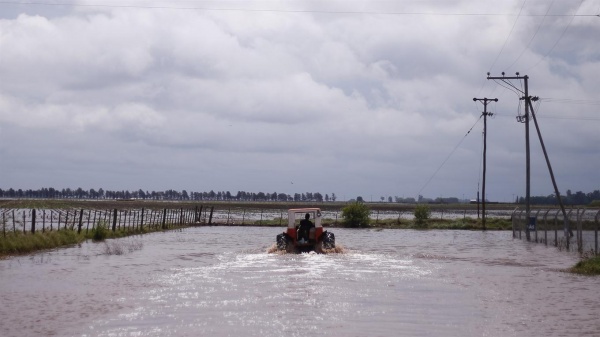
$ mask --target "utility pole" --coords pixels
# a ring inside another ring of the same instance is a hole
[[[529,113],[533,118],[537,131],[537,132],[546,160],[548,168],[561,210],[563,214],[564,226],[564,232],[567,244],[567,249],[569,249],[569,240],[572,233],[569,227],[566,211],[562,202],[547,153],[545,148],[539,127],[537,123],[531,101],[536,101],[540,98],[529,96],[528,85],[528,81],[529,77],[527,75],[521,76],[517,71],[516,76],[506,76],[503,71],[501,77],[492,77],[488,71],[487,75],[487,80],[501,80],[525,94],[519,99],[525,101],[525,114],[522,116],[517,116],[517,121],[525,124],[526,152],[526,217],[527,221],[526,232],[526,237],[529,242],[531,240],[529,228],[530,217],[531,213],[530,208],[530,152],[529,129]],[[508,83],[506,80],[523,80],[524,82],[523,90],[521,90]]]
[[[497,98],[493,99],[483,98],[484,99],[477,98],[473,98],[473,101],[482,101],[484,105],[484,111],[482,114],[484,118],[484,131],[483,136],[484,134],[483,153],[483,174],[482,197],[482,225],[484,232],[486,229],[486,201],[485,196],[486,196],[485,192],[486,186],[486,166],[487,130],[487,115],[492,116],[493,114],[487,112],[487,108],[488,102],[497,102],[498,100]]]
[[[518,122],[525,122],[526,154],[526,219],[527,223],[525,229],[527,242],[531,239],[529,228],[530,214],[531,213],[530,208],[530,152],[529,129],[529,120],[528,115],[530,110],[529,109],[531,99],[528,94],[528,76],[519,76],[518,71],[515,76],[506,76],[503,71],[501,77],[493,77],[488,73],[488,80],[524,80],[524,96],[519,99],[525,100],[525,115],[516,117]]]

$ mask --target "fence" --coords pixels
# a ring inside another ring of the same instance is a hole
[[[569,250],[573,249],[572,243],[576,244],[576,249],[581,253],[588,252],[592,252],[597,256],[599,252],[598,245],[598,233],[600,230],[600,210],[588,209],[571,209],[567,211],[567,217],[566,222],[569,228],[568,232],[564,227],[565,220],[560,209],[549,209],[530,211],[530,219],[526,219],[525,210],[517,209],[513,210],[512,221],[513,238],[524,238],[537,243],[552,244],[559,248]]]
[[[206,207],[200,206],[193,209],[143,209],[115,209],[105,210],[63,209],[0,209],[0,220],[2,227],[2,234],[5,238],[8,232],[36,233],[36,231],[75,230],[80,233],[85,229],[86,233],[90,230],[94,230],[96,226],[101,225],[113,231],[122,230],[141,230],[145,228],[154,229],[160,228],[165,229],[178,225],[197,224],[211,224],[213,215],[214,207]]]

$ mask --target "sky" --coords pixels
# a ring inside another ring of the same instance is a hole
[[[390,197],[455,197],[473,200],[482,186],[484,106],[472,98],[499,98],[488,104],[486,167],[486,199],[493,201],[511,201],[526,194],[525,125],[515,118],[524,113],[523,80],[488,80],[486,75],[527,76],[529,94],[540,98],[533,106],[560,192],[600,190],[600,0],[498,0],[493,2],[472,0],[316,1],[174,1],[46,0],[0,2],[0,188],[37,189],[44,187],[119,190],[163,190],[300,193],[308,192],[333,193],[342,201],[360,196],[370,202]],[[530,125],[532,195],[549,195],[555,193],[533,121]]]

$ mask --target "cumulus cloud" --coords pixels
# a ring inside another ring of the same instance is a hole
[[[586,191],[598,188],[599,144],[597,100],[600,49],[590,38],[599,34],[596,18],[570,15],[597,13],[591,1],[505,1],[492,8],[478,1],[389,2],[384,1],[204,2],[194,9],[189,3],[160,1],[109,6],[79,6],[43,9],[34,5],[13,7],[0,21],[0,187],[37,188],[41,186],[209,190],[273,190],[290,193],[312,190],[342,195],[415,196],[418,192],[432,196],[474,196],[477,187],[481,157],[482,106],[473,103],[472,97],[498,97],[501,101],[493,106],[496,117],[488,122],[488,193],[497,200],[507,200],[523,192],[523,126],[513,118],[523,109],[513,87],[484,79],[486,71],[530,74],[530,91],[542,98],[539,115],[543,134],[551,153],[561,187]],[[551,184],[542,181],[533,191],[550,192]],[[544,162],[538,162],[534,173],[544,175]],[[437,176],[424,186],[442,164]]]

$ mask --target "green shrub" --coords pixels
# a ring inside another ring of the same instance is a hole
[[[363,203],[355,202],[356,203],[349,204],[342,208],[342,212],[341,215],[343,219],[343,224],[348,227],[368,227],[370,221],[369,217],[370,213],[368,206]]]
[[[105,226],[104,225],[99,223],[95,228],[93,232],[92,239],[94,241],[103,241],[107,238],[108,234],[108,232]]]
[[[600,255],[595,257],[589,258],[583,260],[579,262],[572,268],[571,267],[571,272],[586,275],[600,275]]]
[[[425,225],[426,221],[430,218],[431,212],[429,206],[424,204],[420,204],[415,207],[414,213],[415,221],[415,225],[421,226]]]

